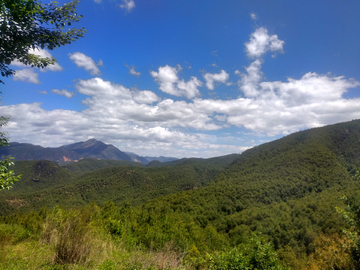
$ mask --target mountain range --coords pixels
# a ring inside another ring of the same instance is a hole
[[[324,235],[337,239],[346,226],[335,207],[345,208],[344,200],[339,199],[345,196],[360,205],[360,183],[357,173],[360,163],[360,119],[349,122],[311,129],[291,134],[280,139],[257,146],[242,153],[208,159],[181,159],[164,163],[154,160],[147,165],[127,160],[112,160],[88,158],[62,165],[49,161],[16,161],[14,168],[15,174],[22,174],[22,179],[11,188],[0,192],[0,217],[11,214],[26,213],[46,207],[50,208],[59,205],[65,209],[80,208],[97,205],[102,209],[112,233],[126,236],[140,244],[151,248],[162,247],[169,241],[181,249],[195,251],[222,250],[238,246],[255,234],[260,234],[273,245],[282,261],[294,269],[303,269],[309,254],[316,252],[316,246]],[[106,153],[102,147],[87,142],[61,147],[61,150],[91,157],[90,152]]]
[[[127,152],[123,152],[111,144],[106,144],[95,139],[90,139],[84,142],[78,142],[73,144],[65,145],[55,148],[45,148],[41,146],[24,143],[13,142],[8,146],[0,148],[0,156],[12,156],[16,160],[49,160],[58,163],[63,164],[67,162],[76,162],[85,158],[90,158],[104,160],[116,160],[129,161],[138,163],[147,164],[154,160],[159,160],[160,162],[164,162],[176,160],[176,158],[156,157],[142,157],[133,153]]]

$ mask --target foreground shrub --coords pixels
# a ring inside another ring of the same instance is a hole
[[[0,243],[10,242],[18,242],[23,240],[29,237],[30,233],[23,227],[19,225],[13,224],[0,224]]]
[[[268,270],[283,270],[287,269],[283,267],[280,262],[275,251],[270,243],[264,243],[258,236],[254,236],[248,244],[239,246],[239,247],[226,252],[221,252],[217,254],[213,255],[209,255],[209,262],[210,260],[209,268],[213,270],[253,270],[257,269]]]
[[[59,264],[84,264],[87,260],[94,246],[92,238],[91,230],[89,223],[85,222],[84,218],[79,211],[64,211],[59,208],[55,208],[52,214],[49,215],[45,223],[42,238],[43,242],[53,246],[55,254],[54,257],[54,263]]]

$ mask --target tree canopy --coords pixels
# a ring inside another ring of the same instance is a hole
[[[37,55],[29,53],[30,50],[41,49],[45,48],[49,50],[68,44],[83,36],[86,31],[84,28],[77,29],[73,28],[64,29],[70,27],[73,22],[78,22],[82,16],[76,14],[76,7],[80,0],[74,0],[60,7],[56,1],[49,4],[43,4],[37,0],[0,0],[0,72],[3,77],[7,77],[15,74],[15,71],[9,67],[12,61],[16,60],[26,65],[33,67],[43,68],[55,62],[55,58],[42,58]]]
[[[73,22],[78,22],[82,16],[76,14],[76,7],[80,0],[74,0],[60,7],[56,1],[49,4],[43,4],[38,0],[0,0],[0,72],[3,77],[14,75],[16,71],[8,66],[15,60],[23,64],[33,67],[43,68],[57,61],[55,58],[43,58],[38,55],[32,54],[31,50],[41,49],[45,48],[49,50],[68,44],[83,36],[86,30],[83,28],[78,29],[74,28],[65,29],[65,27],[70,27]],[[13,183],[21,178],[8,168],[13,164],[10,157],[0,161],[0,190],[6,188],[10,188]],[[0,132],[0,147],[8,145],[8,139],[3,132]],[[9,119],[8,117],[0,116],[0,127],[6,125]],[[1,79],[0,83],[5,83]]]
[[[14,171],[13,171],[8,168],[12,165],[14,165],[12,161],[11,162],[12,157],[9,157],[5,159],[0,161],[0,190],[7,188],[10,188],[12,184],[20,179],[20,176],[15,176],[15,175]],[[0,147],[9,145],[8,140],[5,133],[4,132],[0,132]],[[7,124],[8,120],[8,118],[3,116],[0,116],[0,127],[1,127]]]

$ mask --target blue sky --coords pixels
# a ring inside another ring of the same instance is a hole
[[[279,1],[131,0],[83,0],[78,4],[77,13],[84,16],[74,27],[87,29],[85,36],[72,44],[50,51],[40,50],[31,53],[56,57],[58,63],[43,70],[25,67],[16,62],[11,66],[19,71],[14,77],[4,79],[5,85],[1,85],[2,96],[0,114],[12,116],[6,129],[12,141],[32,143],[48,147],[53,147],[94,138],[116,146],[123,151],[129,151],[143,156],[210,157],[241,152],[251,147],[306,129],[360,118],[360,20],[358,16],[360,1]]]

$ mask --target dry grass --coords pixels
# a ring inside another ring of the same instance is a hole
[[[0,269],[99,269],[103,270],[122,269],[126,270],[145,269],[188,269],[184,263],[184,253],[178,251],[171,242],[161,250],[155,251],[144,250],[140,248],[136,248],[130,251],[125,249],[124,244],[120,239],[114,239],[109,235],[104,233],[101,227],[93,225],[89,221],[84,219],[78,212],[74,212],[69,215],[59,211],[53,215],[50,215],[43,226],[43,232],[39,238],[33,237],[25,239],[20,237],[18,241],[3,241],[0,247]],[[17,228],[16,232],[21,230]]]
[[[108,244],[110,242],[105,239],[101,239],[101,234],[94,229],[88,221],[85,221],[80,212],[74,211],[70,214],[66,216],[60,209],[58,212],[50,216],[45,223],[43,233],[41,238],[41,242],[51,246],[53,250],[53,256],[52,263],[60,265],[84,265],[82,266],[93,264],[99,261],[99,258],[104,258],[104,252],[109,249]]]
[[[188,269],[184,265],[183,261],[185,254],[174,249],[173,244],[169,242],[162,250],[158,251],[132,251],[129,256],[126,264],[128,269],[135,269],[130,266],[137,266],[136,269]]]

